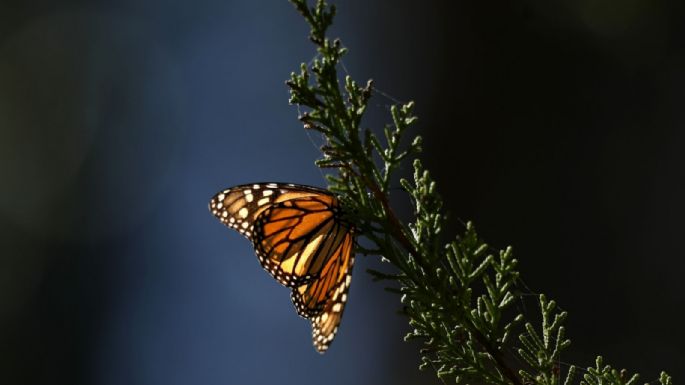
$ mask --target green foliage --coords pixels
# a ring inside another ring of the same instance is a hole
[[[385,127],[381,136],[361,127],[362,118],[372,93],[372,81],[360,85],[349,77],[339,80],[337,68],[346,51],[339,40],[329,40],[325,35],[334,18],[335,8],[320,0],[311,8],[305,0],[290,0],[311,27],[310,38],[319,52],[310,68],[304,63],[287,83],[291,92],[290,102],[306,110],[299,118],[307,129],[321,132],[327,140],[317,166],[337,170],[336,175],[328,175],[329,188],[340,195],[349,216],[361,234],[371,242],[372,248],[359,247],[358,251],[368,255],[379,255],[399,269],[397,274],[369,271],[377,279],[398,282],[402,303],[412,329],[405,338],[422,341],[420,369],[432,368],[440,378],[466,383],[555,385],[561,383],[560,353],[570,345],[562,324],[568,313],[556,311],[556,304],[543,295],[539,296],[542,323],[536,326],[514,310],[512,305],[519,301],[520,283],[517,262],[510,247],[494,253],[478,236],[473,225],[468,223],[463,234],[444,245],[442,234],[446,221],[436,183],[418,159],[413,159],[414,180],[398,180],[412,202],[414,218],[410,224],[401,223],[389,203],[391,183],[397,182],[396,169],[421,151],[421,138],[417,136],[411,141],[403,140],[408,127],[416,122],[412,102],[391,107],[392,124]],[[581,385],[634,384],[637,378],[603,365],[599,356],[595,368],[588,368],[581,381]],[[572,384],[577,369],[572,365],[565,373],[563,384]],[[662,372],[661,385],[671,385],[671,378]]]
[[[525,333],[518,335],[522,347],[518,349],[518,353],[533,371],[522,370],[518,372],[526,382],[549,385],[556,385],[560,383],[560,374],[559,359],[560,353],[570,345],[570,340],[564,338],[565,328],[561,325],[567,316],[566,312],[555,313],[556,301],[548,301],[545,295],[540,295],[539,302],[542,315],[541,336],[530,322],[525,323]],[[564,384],[570,384],[574,377],[576,368],[572,365],[568,370]]]

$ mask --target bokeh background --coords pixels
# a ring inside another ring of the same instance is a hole
[[[290,72],[313,56],[305,24],[286,0],[108,1],[2,1],[0,7],[0,375],[2,384],[396,384],[437,383],[431,372],[417,372],[417,346],[402,342],[407,321],[395,313],[399,301],[363,272],[379,262],[359,257],[344,322],[330,352],[320,357],[311,346],[309,324],[294,314],[287,292],[261,270],[248,242],[219,224],[207,211],[207,200],[220,188],[251,181],[285,181],[323,186],[322,173],[313,166],[318,138],[309,138],[297,121],[284,82]],[[685,216],[685,65],[683,3],[650,0],[474,1],[341,1],[334,31],[352,51],[345,60],[346,69],[359,80],[374,77],[377,88],[399,100],[415,99],[426,146],[424,158],[437,180],[454,219],[452,233],[460,230],[459,220],[474,220],[483,237],[496,247],[513,244],[530,288],[547,293],[569,311],[568,332],[574,343],[563,360],[588,366],[598,353],[617,366],[643,373],[643,382],[654,380],[662,368],[683,379],[685,343],[683,220]],[[383,123],[390,99],[377,93],[372,102],[368,125]],[[534,314],[533,302],[520,308]]]

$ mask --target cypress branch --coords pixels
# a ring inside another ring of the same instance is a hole
[[[372,248],[358,248],[358,252],[370,255],[381,255],[400,271],[392,274],[370,270],[375,280],[395,281],[401,289],[390,289],[399,293],[412,330],[404,338],[422,340],[420,369],[433,368],[439,378],[450,378],[458,383],[482,383],[508,385],[571,385],[578,367],[571,365],[562,377],[559,356],[570,345],[563,323],[568,313],[557,310],[556,303],[539,294],[541,325],[536,325],[511,307],[520,297],[522,283],[511,247],[495,253],[478,235],[472,223],[467,223],[464,232],[446,244],[442,242],[446,219],[435,182],[416,157],[421,151],[421,136],[410,141],[405,138],[406,129],[418,120],[413,114],[413,102],[391,106],[391,125],[384,127],[382,137],[360,126],[372,92],[372,81],[361,85],[347,75],[341,83],[336,68],[347,51],[338,39],[331,40],[325,35],[335,16],[335,7],[320,0],[310,7],[307,0],[290,0],[310,26],[310,39],[316,46],[318,53],[310,68],[305,64],[286,82],[290,89],[290,102],[306,111],[299,117],[305,128],[322,133],[328,142],[321,148],[323,157],[316,162],[319,167],[337,170],[337,174],[327,176],[330,190],[338,194],[360,233],[373,244]],[[399,220],[390,204],[390,184],[396,180],[395,170],[413,157],[414,180],[399,179],[399,183],[408,194],[415,218],[408,225]],[[604,364],[602,357],[598,357],[594,367],[587,368],[580,380],[580,385],[634,385],[640,377]],[[672,385],[671,377],[662,372],[658,381],[662,385]]]

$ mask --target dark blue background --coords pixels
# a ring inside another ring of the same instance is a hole
[[[344,321],[332,348],[322,357],[312,349],[309,324],[295,315],[287,292],[261,270],[248,241],[220,225],[207,211],[207,201],[218,189],[256,181],[284,181],[324,186],[321,172],[313,164],[320,138],[304,133],[283,81],[314,53],[303,21],[287,1],[145,1],[113,2],[3,2],[0,6],[0,182],[0,373],[12,384],[400,384],[436,382],[431,372],[417,372],[417,346],[400,341],[409,326],[396,312],[400,302],[363,272],[368,267],[387,269],[371,258],[359,258]],[[433,169],[454,218],[472,219],[495,246],[516,245],[524,276],[534,289],[549,293],[570,311],[569,335],[575,343],[564,360],[589,365],[600,352],[617,365],[644,372],[643,381],[652,380],[662,368],[682,377],[683,343],[682,238],[685,186],[683,91],[685,84],[681,5],[654,1],[514,2],[415,2],[410,1],[343,1],[333,31],[352,49],[345,66],[359,81],[373,76],[378,88],[400,99],[416,99],[426,145],[425,162]],[[376,94],[367,124],[384,122],[389,98]],[[523,309],[534,313],[533,301]]]

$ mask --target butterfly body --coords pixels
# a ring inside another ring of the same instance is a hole
[[[236,186],[219,192],[210,200],[209,209],[223,224],[236,230],[251,241],[262,267],[280,283],[292,289],[291,298],[298,314],[312,322],[314,347],[321,353],[325,352],[335,336],[344,308],[351,279],[351,271],[354,260],[354,227],[343,219],[342,210],[338,198],[326,190],[302,185],[278,183],[258,183]]]

